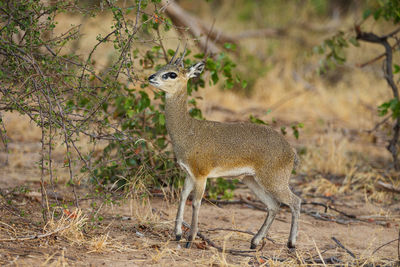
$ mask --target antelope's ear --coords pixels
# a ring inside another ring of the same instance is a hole
[[[202,73],[203,69],[204,71],[205,63],[202,61],[195,64],[188,68],[188,69],[186,73],[188,79],[195,77],[197,77]]]

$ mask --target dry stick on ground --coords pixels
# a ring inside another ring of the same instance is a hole
[[[363,220],[359,219],[354,215],[346,213],[326,204],[318,202],[305,202],[303,199],[302,205],[312,205],[321,206],[325,208],[325,213],[321,215],[319,212],[315,212],[303,209],[300,211],[314,218],[321,220],[334,222],[342,224],[347,224],[354,221],[354,220],[359,221],[368,222]],[[263,211],[267,211],[267,210],[262,203],[257,203],[248,200],[244,198],[239,199],[241,200],[226,201],[222,200],[213,200],[207,199],[208,202],[219,205],[240,204],[244,204],[249,206],[255,209]],[[337,218],[331,219],[332,215],[324,214],[328,211],[328,209],[335,211],[340,214],[349,218],[353,220],[346,221]],[[276,220],[286,222],[286,220],[276,218]]]
[[[400,235],[400,230],[399,232],[399,238],[392,240],[383,244],[375,249],[371,254],[372,255],[376,253],[377,251],[386,246],[394,242],[399,241]]]
[[[351,214],[348,214],[337,209],[327,204],[326,204],[319,202],[307,202],[303,200],[302,203],[302,205],[312,205],[321,206],[325,208],[325,214],[328,210],[329,209],[335,211],[340,214],[352,219],[357,219],[355,215]]]
[[[35,239],[47,237],[57,233],[64,230],[68,229],[71,225],[70,223],[69,225],[68,225],[64,227],[59,228],[53,231],[43,234],[32,235],[23,237],[6,239],[0,239],[0,242],[4,242],[21,241],[31,240]]]
[[[212,229],[207,229],[207,231],[229,231],[234,232],[245,233],[253,236],[256,234],[250,231],[236,229],[230,228],[214,228]],[[276,244],[276,241],[266,236],[265,239],[269,240],[270,241],[274,244]]]
[[[196,235],[212,247],[216,248],[219,252],[223,252],[228,253],[235,256],[240,256],[253,258],[257,260],[257,258],[261,258],[265,260],[270,260],[282,262],[286,261],[288,259],[274,257],[260,256],[253,255],[251,254],[246,254],[248,253],[260,251],[263,249],[264,245],[258,250],[243,250],[223,249],[222,247],[218,246],[212,241],[203,234],[199,232]],[[324,262],[330,264],[334,264],[342,262],[337,258],[333,256],[334,257],[325,258],[321,258],[321,263]],[[312,258],[311,259],[307,259],[306,258],[305,263],[309,263],[311,264],[316,262],[316,260]],[[183,226],[189,229],[190,229],[190,225],[183,221]],[[246,232],[247,234],[247,231],[239,231],[242,232]],[[237,230],[231,229],[229,229],[235,231]]]
[[[204,235],[198,231],[197,236],[200,238],[212,247],[216,248],[219,252],[223,252],[228,253],[233,255],[249,257],[256,258],[256,256],[249,254],[244,254],[247,253],[255,252],[258,251],[253,249],[249,250],[241,250],[225,249],[221,248],[223,247],[218,246],[212,241]],[[276,258],[274,257],[271,258],[262,256],[264,257],[262,258],[269,259],[270,259],[283,262],[284,261],[287,259]],[[183,221],[183,226],[189,229],[190,229],[190,225]]]
[[[330,238],[339,246],[345,250],[349,255],[355,259],[356,257],[353,252],[352,252],[343,245],[342,246],[341,242],[334,237]]]
[[[266,212],[268,211],[266,207],[260,202],[259,204],[241,197],[240,200],[226,201],[207,199],[205,200],[211,203],[219,205],[238,204],[244,204],[249,206],[257,210],[258,210]],[[287,221],[279,218],[275,218],[275,220],[286,222]]]
[[[383,181],[379,181],[377,182],[375,187],[381,189],[395,193],[400,193],[400,189],[395,187],[391,184],[385,183]]]
[[[373,33],[362,32],[359,26],[356,26],[355,28],[357,35],[357,39],[367,42],[380,44],[385,47],[386,61],[386,65],[384,68],[385,79],[392,90],[393,96],[399,102],[399,94],[398,89],[393,79],[393,59],[392,48],[387,39],[394,36],[400,32],[400,28],[388,34],[383,36],[379,36]],[[388,144],[387,149],[391,152],[394,163],[394,168],[399,171],[400,167],[399,163],[397,159],[398,156],[397,145],[400,134],[400,118],[395,118],[395,124],[393,128],[394,133],[392,138]]]

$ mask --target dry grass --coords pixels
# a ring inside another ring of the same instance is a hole
[[[61,218],[57,219],[55,218],[53,213],[51,217],[48,221],[44,228],[44,232],[58,232],[59,235],[67,239],[72,243],[81,244],[86,241],[82,232],[87,220],[87,216],[83,214],[82,209],[77,209],[71,212],[65,208],[62,212]]]

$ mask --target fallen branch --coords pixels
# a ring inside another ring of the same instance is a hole
[[[16,238],[4,239],[0,239],[0,242],[6,242],[19,241],[23,241],[37,239],[47,237],[57,233],[64,230],[68,229],[71,225],[70,223],[69,225],[68,225],[64,227],[59,228],[51,232],[50,232],[43,234],[39,234],[22,237]]]
[[[256,251],[261,251],[264,246],[263,246],[258,250],[243,250],[223,249],[222,247],[218,246],[212,241],[203,234],[199,232],[198,231],[197,236],[205,242],[212,247],[213,247],[219,251],[219,252],[228,253],[232,255],[252,258],[256,260],[260,258],[264,260],[270,260],[275,261],[284,262],[288,259],[274,257],[260,256],[249,254],[247,253],[258,252]],[[311,264],[314,263],[320,263],[324,262],[330,264],[334,264],[342,262],[337,258],[333,256],[331,257],[318,259],[318,260],[312,258],[308,260],[308,259],[303,262]],[[183,221],[183,226],[189,229],[190,229],[190,225]],[[236,231],[237,230],[231,229],[228,230],[232,230]],[[321,259],[321,262],[317,261]],[[245,231],[243,231],[247,233],[249,232]]]
[[[386,183],[382,181],[378,181],[375,186],[376,188],[381,189],[395,193],[400,193],[400,189],[395,187],[394,186],[394,185]]]
[[[348,214],[333,207],[327,204],[326,204],[319,202],[304,202],[306,201],[302,202],[302,205],[314,205],[321,206],[325,208],[325,214],[328,210],[329,209],[335,211],[340,214],[352,219],[357,219],[355,215],[351,214]]]
[[[226,201],[216,200],[212,200],[209,202],[216,204],[226,204],[224,205],[231,204],[244,204],[249,206],[254,209],[266,212],[268,212],[268,210],[265,205],[261,202],[257,203],[252,201],[250,201],[242,197],[240,197],[240,200]],[[280,221],[284,222],[288,222],[286,220],[278,218],[276,218],[274,219]]]
[[[212,247],[216,248],[219,252],[226,252],[231,254],[238,253],[242,253],[255,252],[258,251],[253,249],[251,250],[243,250],[223,249],[223,248],[218,246],[212,241],[203,234],[199,232],[196,235]],[[189,229],[190,229],[190,225],[183,221],[183,226]]]
[[[334,222],[345,225],[347,225],[350,223],[355,222],[355,220],[347,220],[340,218],[336,218],[333,216],[329,214],[317,212],[315,211],[310,211],[302,209],[301,212],[306,214],[317,219],[325,221]]]
[[[399,238],[392,240],[383,244],[374,250],[371,254],[372,255],[376,253],[377,251],[386,246],[394,242],[399,241]]]
[[[346,251],[349,255],[355,259],[356,257],[353,252],[352,252],[343,245],[342,246],[341,242],[334,237],[330,238],[339,246]]]
[[[212,228],[214,229],[209,229],[206,231],[229,231],[234,232],[245,233],[253,236],[256,234],[250,231],[241,230],[237,229],[229,228]],[[269,240],[270,241],[275,244],[276,242],[276,241],[266,236],[265,239]]]

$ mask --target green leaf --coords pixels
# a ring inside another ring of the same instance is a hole
[[[379,9],[375,11],[373,15],[375,20],[378,20],[380,17],[382,13],[382,9]]]
[[[394,64],[394,69],[393,73],[395,74],[400,72],[400,65]]]
[[[128,116],[128,118],[132,118],[135,113],[132,109],[130,109],[126,111],[126,116]]]
[[[361,46],[360,45],[358,41],[355,37],[351,37],[349,40],[350,43],[357,47]]]
[[[211,72],[211,78],[213,82],[214,85],[217,84],[218,80],[219,82],[219,77],[217,73],[218,72],[212,71]]]
[[[244,90],[247,86],[248,84],[248,82],[246,80],[242,80],[241,85]]]
[[[167,55],[173,56],[175,53],[175,51],[171,49],[168,49],[167,53],[169,54]]]
[[[159,116],[159,121],[160,125],[165,125],[165,115],[162,113],[160,113]]]
[[[226,85],[228,89],[232,89],[234,85],[234,83],[233,79],[227,79],[226,81]]]
[[[224,44],[224,48],[225,48],[229,50],[235,51],[236,49],[236,45],[231,43],[226,43]]]
[[[251,114],[249,118],[252,123],[260,124],[264,125],[268,125],[269,124],[260,119],[252,115]]]
[[[371,14],[372,13],[371,9],[366,9],[363,13],[363,18],[364,20],[368,18]]]

